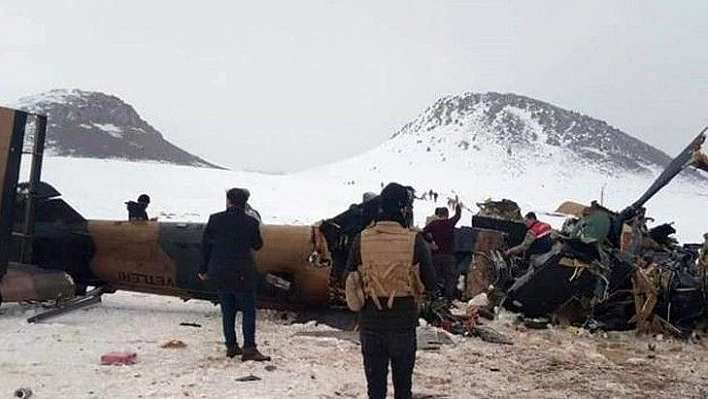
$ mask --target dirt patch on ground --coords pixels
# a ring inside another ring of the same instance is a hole
[[[520,331],[511,323],[493,322],[493,326],[516,342],[513,346],[491,344],[477,340],[458,341],[457,347],[446,349],[445,357],[451,362],[453,357],[460,358],[455,368],[449,366],[447,370],[458,392],[489,397],[556,397],[560,398],[635,397],[664,397],[705,398],[708,394],[708,364],[706,360],[707,351],[702,344],[662,340],[649,336],[637,336],[634,332],[587,334],[577,334],[577,330],[551,328],[546,330]],[[418,372],[424,375],[427,370],[433,370],[434,362],[428,362],[427,358],[436,356],[423,353]],[[438,388],[431,378],[418,378],[421,383],[433,389]]]

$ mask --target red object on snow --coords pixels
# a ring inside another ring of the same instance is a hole
[[[112,352],[109,352],[101,356],[101,365],[127,365],[135,363],[137,354],[135,352],[125,351],[116,351]]]

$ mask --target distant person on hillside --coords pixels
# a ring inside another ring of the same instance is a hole
[[[150,197],[146,194],[141,194],[136,201],[129,201],[124,203],[127,205],[128,215],[128,219],[131,221],[144,221],[148,220],[148,216],[146,210],[150,202]]]

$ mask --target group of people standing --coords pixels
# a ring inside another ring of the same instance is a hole
[[[412,376],[415,360],[419,302],[422,295],[436,291],[436,275],[429,243],[424,233],[411,230],[411,217],[414,196],[409,188],[392,182],[382,189],[380,209],[375,221],[358,234],[352,245],[347,264],[347,274],[361,273],[366,299],[359,313],[360,340],[369,398],[385,398],[389,363],[392,369],[395,398],[412,398]],[[219,292],[227,357],[240,355],[242,360],[269,361],[270,357],[258,352],[255,340],[255,285],[257,274],[253,253],[263,246],[258,220],[246,213],[248,190],[235,188],[227,191],[225,211],[211,215],[203,233],[201,261],[197,277],[212,284]],[[238,310],[243,312],[243,347],[239,346],[235,330],[235,315]],[[443,239],[438,239],[444,248],[448,248]]]
[[[452,204],[456,212],[451,218],[446,207],[437,208],[435,217],[419,232],[411,227],[414,194],[410,187],[391,182],[381,190],[380,208],[373,222],[356,236],[351,246],[344,276],[357,283],[347,284],[347,303],[354,297],[361,303],[354,310],[358,311],[361,348],[369,398],[386,398],[389,364],[391,368],[395,398],[412,398],[412,377],[416,354],[416,331],[420,303],[423,297],[438,297],[441,286],[443,296],[451,300],[455,297],[456,265],[454,250],[455,225],[460,221],[462,205],[456,199]],[[255,323],[256,307],[255,290],[257,274],[253,253],[263,246],[259,220],[248,212],[249,193],[247,189],[233,188],[226,193],[226,210],[211,215],[203,233],[202,252],[198,278],[212,283],[219,293],[227,357],[240,355],[242,360],[267,361],[271,358],[258,351],[255,340]],[[529,230],[535,240],[546,236],[545,224],[534,223],[535,215],[527,215]],[[243,348],[238,343],[235,330],[235,317],[238,310],[243,312]]]

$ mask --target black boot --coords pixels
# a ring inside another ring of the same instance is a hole
[[[232,358],[238,355],[242,355],[243,353],[242,349],[240,348],[238,344],[235,344],[235,346],[227,348],[226,356],[230,358]]]
[[[270,361],[272,357],[264,355],[258,351],[256,347],[243,348],[243,354],[241,358],[242,361],[246,361],[251,360],[260,362],[263,361]]]

